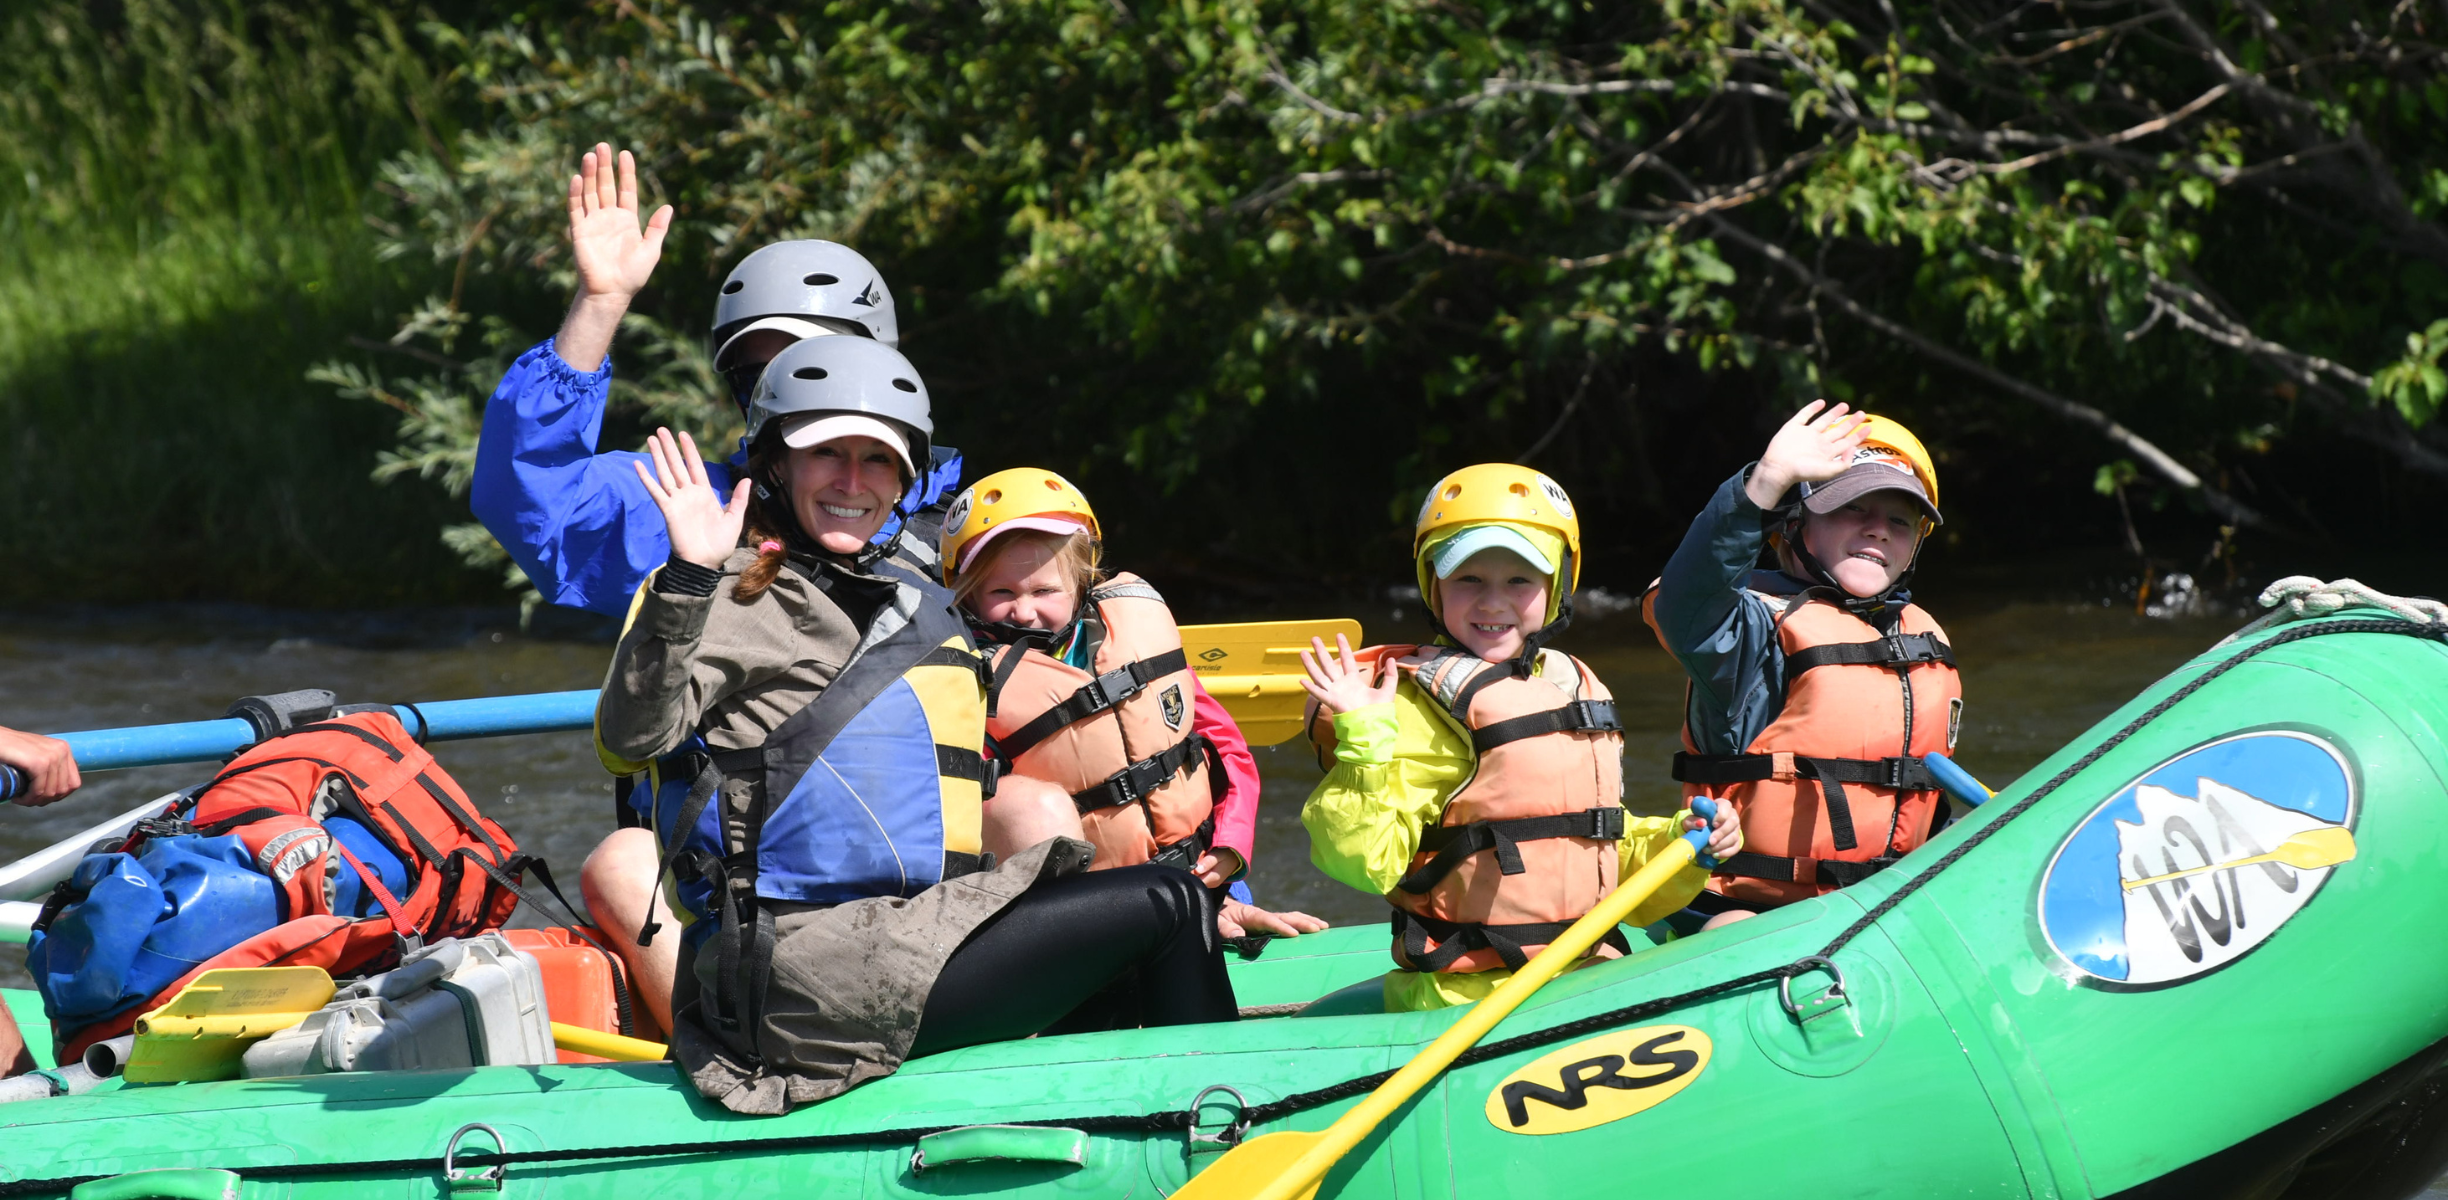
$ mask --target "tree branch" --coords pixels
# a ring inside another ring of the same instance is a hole
[[[2019,171],[2065,156],[2114,146],[2162,131],[2198,112],[2227,94],[2234,85],[2222,82],[2172,113],[2099,138],[2069,144],[2001,164],[1981,166],[1982,172],[2001,175]]]
[[[1854,318],[1933,359],[2033,403],[2059,417],[2093,428],[2175,487],[2199,494],[2214,513],[2234,524],[2266,528],[2270,524],[2261,514],[2207,482],[2146,438],[2125,427],[2098,408],[2059,395],[1998,370],[1874,312],[1849,296],[1836,281],[1816,272],[1776,244],[1760,238],[1719,216],[1703,217],[1721,235],[1762,255],[1815,289]]]

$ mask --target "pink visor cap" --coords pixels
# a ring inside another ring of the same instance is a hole
[[[1087,527],[1085,521],[1066,515],[1047,514],[1013,518],[983,533],[964,549],[960,561],[955,567],[955,574],[966,572],[978,559],[981,551],[991,542],[1003,534],[1016,530],[1031,530],[1055,534],[1083,533]]]

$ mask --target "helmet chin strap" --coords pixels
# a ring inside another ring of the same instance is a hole
[[[787,489],[778,478],[757,479],[753,486],[757,497],[782,511],[784,528],[780,531],[786,552],[795,556],[828,558],[838,560],[846,557],[854,570],[865,573],[874,565],[896,552],[908,528],[908,513],[901,500],[893,501],[893,513],[901,519],[892,537],[879,544],[871,542],[859,552],[848,556],[838,555],[826,549],[805,531],[799,520],[795,504],[776,497],[787,497]]]
[[[1872,597],[1856,597],[1835,580],[1832,574],[1809,549],[1802,534],[1803,510],[1798,503],[1787,507],[1782,530],[1785,549],[1804,570],[1806,579],[1814,585],[1812,592],[1828,592],[1827,598],[1854,615],[1869,619],[1889,608],[1893,596],[1908,586],[1917,568],[1918,557],[1927,538],[1917,537],[1913,553],[1905,568],[1886,589]]]
[[[1084,617],[1083,612],[1061,627],[1049,630],[1007,621],[986,621],[972,614],[965,614],[968,625],[981,639],[1000,645],[1011,645],[1037,649],[1050,655],[1074,635]]]

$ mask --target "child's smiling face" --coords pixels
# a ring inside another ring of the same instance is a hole
[[[1854,597],[1866,598],[1884,595],[1912,562],[1919,538],[1923,512],[1909,495],[1896,491],[1869,492],[1827,514],[1807,513],[1803,524],[1802,541],[1837,584]]]
[[[1526,637],[1544,627],[1551,585],[1545,576],[1518,555],[1502,548],[1490,548],[1473,555],[1437,584],[1440,617],[1446,630],[1463,648],[1489,662],[1508,661],[1521,653]]]
[[[1057,542],[1031,532],[1015,531],[1002,535],[1014,541],[982,566],[983,582],[965,603],[978,618],[991,623],[1008,623],[1030,629],[1059,630],[1070,624],[1080,607],[1074,579],[1056,555]]]

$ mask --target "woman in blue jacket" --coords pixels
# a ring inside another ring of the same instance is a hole
[[[568,203],[578,293],[556,337],[521,354],[488,401],[475,462],[471,504],[476,514],[549,602],[619,616],[646,574],[669,557],[669,541],[663,521],[634,472],[646,460],[638,451],[598,451],[611,377],[609,353],[616,330],[657,263],[674,212],[667,204],[639,224],[635,159],[599,143],[569,182]],[[732,271],[719,292],[712,337],[716,365],[742,409],[764,365],[785,347],[810,336],[859,335],[897,347],[899,333],[891,294],[873,266],[854,250],[828,241],[797,240],[773,243],[748,256]],[[919,535],[902,541],[911,554],[931,553],[943,506],[959,488],[959,452],[939,446],[900,503]],[[745,461],[743,452],[706,468],[715,486],[728,490]],[[889,540],[903,520],[895,513],[878,536]]]

